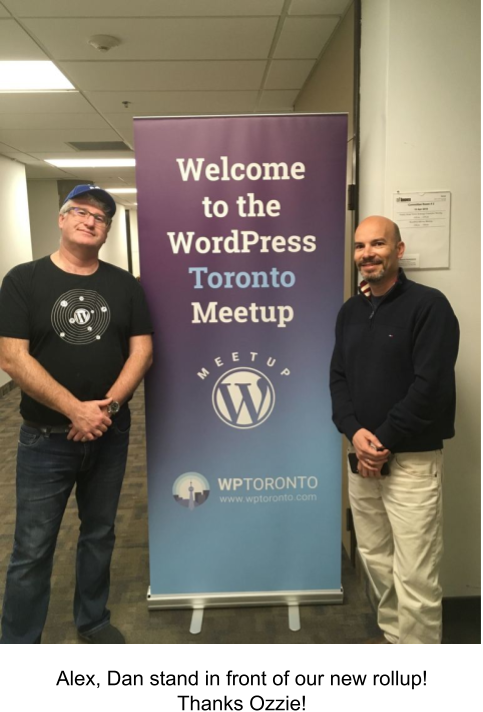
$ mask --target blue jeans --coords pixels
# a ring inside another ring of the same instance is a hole
[[[20,430],[17,460],[17,514],[14,545],[7,576],[2,619],[2,643],[39,643],[47,615],[50,595],[50,582],[56,541],[67,502],[74,485],[80,523],[76,565],[76,585],[74,599],[74,620],[79,631],[84,634],[96,632],[109,623],[110,614],[106,607],[109,594],[110,574],[110,563],[115,541],[114,525],[125,469],[129,440],[130,414],[127,406],[119,414],[107,432],[99,439],[85,443],[68,441],[66,433],[45,435],[33,427],[22,425]]]

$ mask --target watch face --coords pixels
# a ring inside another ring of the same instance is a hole
[[[120,405],[119,402],[115,401],[112,401],[108,408],[110,414],[114,414],[118,413],[120,409]]]

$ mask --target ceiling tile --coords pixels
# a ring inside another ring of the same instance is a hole
[[[303,85],[308,75],[315,64],[315,60],[274,60],[271,63],[264,89],[300,89]]]
[[[77,168],[75,169],[71,168],[69,169],[61,169],[78,179],[85,181],[105,182],[106,184],[121,177],[125,183],[129,186],[135,185],[135,168]]]
[[[26,154],[22,152],[16,151],[9,147],[4,144],[0,144],[0,153],[12,159],[25,164],[41,166],[45,164],[37,158],[29,154]]]
[[[115,92],[101,93],[92,92],[88,95],[90,99],[116,128],[124,128],[130,125],[133,116],[152,116],[172,114],[211,114],[248,112],[255,109],[258,91],[245,91],[241,92],[231,91],[222,92],[206,91],[204,92],[135,92],[119,93]],[[122,100],[132,101],[128,109],[124,111],[121,104]]]
[[[95,129],[100,128],[108,129],[109,125],[106,122],[99,114],[93,113],[41,113],[37,114],[31,113],[0,113],[0,129]]]
[[[126,127],[118,129],[117,129],[124,140],[127,144],[134,148],[134,130],[132,124],[130,127]]]
[[[0,129],[0,141],[13,147],[19,151],[27,153],[50,152],[52,157],[59,157],[56,155],[59,151],[64,152],[69,151],[69,147],[66,142],[77,141],[99,141],[120,140],[118,135],[113,129],[102,129],[94,130],[82,129],[42,130],[22,130]],[[78,157],[79,153],[71,149],[70,158],[74,152]]]
[[[202,8],[200,8],[200,0],[137,0],[133,4],[132,0],[84,0],[80,3],[69,3],[65,0],[3,0],[4,5],[19,17],[125,17],[181,17],[202,15],[206,16],[241,16],[278,15],[282,9],[284,0],[218,0],[202,0]]]
[[[340,15],[344,14],[347,8],[353,0],[292,0],[289,11],[289,15],[329,15],[336,14]]]
[[[155,59],[167,60],[200,59],[255,59],[268,57],[278,19],[274,17],[255,18],[135,19],[99,18],[94,23],[92,19],[24,19],[25,25],[48,49],[55,60],[90,60],[97,61]],[[95,34],[113,35],[121,40],[121,45],[105,53],[100,53],[88,44],[88,38]]]
[[[317,58],[337,25],[339,21],[338,18],[329,18],[312,17],[308,18],[287,18],[285,22],[274,53],[275,58]]]
[[[293,111],[293,107],[298,93],[297,91],[263,91],[258,107],[258,112],[271,111]]]
[[[76,92],[60,92],[56,93],[23,93],[1,94],[1,114],[16,113],[30,113],[34,114],[47,113],[91,113],[95,111],[82,95]]]
[[[0,155],[7,155],[15,151],[12,147],[2,143],[0,143]]]
[[[72,176],[67,172],[42,162],[31,165],[26,164],[26,174],[27,180],[37,180],[42,179],[46,180],[69,179],[74,176]]]
[[[37,166],[41,166],[45,164],[41,161],[35,157],[31,156],[31,155],[20,152],[14,152],[7,155],[12,158],[28,165]]]
[[[9,12],[1,5],[0,6],[0,18],[9,18],[11,17]]]
[[[110,183],[106,183],[105,181],[100,181],[98,184],[105,189],[114,188],[136,188],[134,181],[127,181],[125,178],[117,177],[116,178],[112,178]],[[131,202],[136,202],[137,198],[135,193],[131,194],[120,194],[116,195],[116,201],[120,197],[127,200]]]
[[[110,62],[67,62],[59,64],[72,80],[86,91],[103,91],[136,90],[141,91],[158,90],[219,90],[236,88],[242,90],[259,89],[265,68],[265,61],[235,61],[211,62],[205,61],[181,62]]]
[[[48,60],[49,58],[44,53],[23,29],[19,26],[15,20],[4,19],[0,19],[0,61],[11,60]]]

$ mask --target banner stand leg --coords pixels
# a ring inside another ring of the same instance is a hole
[[[288,604],[288,611],[289,629],[292,631],[299,631],[301,628],[300,617],[300,613],[298,604]]]
[[[193,610],[190,627],[190,633],[194,635],[201,633],[202,628],[204,609],[202,608],[198,608]]]

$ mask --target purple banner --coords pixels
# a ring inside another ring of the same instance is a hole
[[[328,375],[336,314],[342,302],[346,171],[347,117],[343,115],[292,115],[274,116],[208,117],[135,119],[141,275],[155,323],[155,362],[146,383],[151,596],[168,600],[229,593],[240,604],[255,594],[276,600],[275,592],[300,600],[324,600],[324,593],[340,592],[340,439],[331,421]]]

